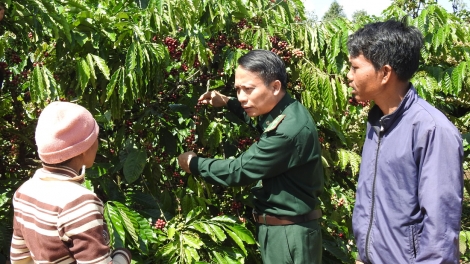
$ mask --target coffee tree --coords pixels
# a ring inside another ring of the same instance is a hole
[[[351,230],[351,216],[366,118],[371,102],[358,102],[350,98],[345,78],[348,68],[347,36],[364,24],[378,19],[401,18],[405,13],[394,5],[385,10],[382,17],[364,17],[354,23],[342,18],[325,22],[307,21],[301,0],[192,1],[55,0],[9,0],[5,20],[0,22],[0,75],[3,79],[0,95],[0,149],[2,157],[0,168],[0,257],[7,258],[12,229],[11,197],[18,186],[27,179],[40,164],[34,143],[35,122],[42,108],[51,101],[60,100],[77,102],[93,112],[100,126],[100,148],[94,167],[86,172],[86,186],[96,192],[105,203],[105,218],[110,229],[112,245],[130,248],[137,263],[261,263],[254,236],[255,228],[251,218],[250,186],[230,188],[207,184],[196,175],[185,174],[177,165],[176,156],[185,151],[192,150],[205,157],[225,158],[236,157],[260,137],[227,111],[197,104],[197,98],[204,92],[214,89],[228,95],[234,95],[233,84],[237,59],[251,49],[267,49],[276,53],[285,61],[289,75],[288,91],[309,109],[319,129],[326,183],[322,198],[324,263],[350,263],[355,257],[354,239]],[[423,62],[413,81],[421,95],[448,115],[467,139],[470,116],[470,30],[467,24],[438,6],[430,4],[410,21],[424,33],[426,44],[422,54]],[[468,227],[463,223],[462,252],[467,250]],[[464,165],[468,170],[468,155]]]

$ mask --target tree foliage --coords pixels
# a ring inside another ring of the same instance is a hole
[[[324,21],[333,20],[340,17],[345,18],[346,18],[343,8],[342,4],[341,6],[336,0],[332,2],[329,8],[325,13],[323,17],[323,19]]]
[[[106,204],[105,217],[110,228],[113,246],[126,246],[132,250],[134,260],[140,263],[260,263],[254,239],[249,187],[229,188],[207,184],[197,176],[186,174],[177,167],[176,156],[183,151],[192,150],[203,156],[229,158],[239,155],[259,136],[225,110],[197,105],[199,95],[210,89],[216,89],[228,95],[233,95],[234,70],[238,58],[251,49],[267,49],[277,53],[285,62],[289,70],[288,91],[308,108],[318,126],[326,181],[324,193],[321,198],[324,215],[322,220],[324,263],[351,263],[355,256],[354,238],[351,229],[351,216],[367,112],[370,107],[368,102],[356,102],[349,98],[346,76],[348,69],[347,36],[366,23],[391,18],[401,19],[407,12],[394,4],[385,10],[382,17],[363,16],[354,22],[341,17],[317,22],[306,18],[301,0],[274,1],[254,0],[243,1],[189,0],[174,1],[156,0],[123,1],[119,0],[27,0],[17,1],[9,0],[5,19],[0,24],[0,75],[3,79],[0,95],[0,197],[0,257],[8,257],[12,217],[11,198],[15,190],[39,166],[34,143],[35,122],[42,108],[52,100],[65,100],[79,103],[92,111],[100,126],[100,147],[95,166],[87,172],[87,186],[95,191]],[[466,140],[466,158],[464,166],[468,169],[470,113],[470,30],[468,24],[433,3],[425,6],[410,22],[423,32],[426,43],[422,53],[423,61],[412,81],[420,95],[443,111],[459,129]],[[465,233],[470,228],[463,225]]]

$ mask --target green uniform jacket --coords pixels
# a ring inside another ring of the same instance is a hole
[[[190,169],[193,174],[199,174],[209,183],[227,186],[243,186],[261,180],[252,190],[254,205],[258,213],[264,213],[276,215],[300,215],[305,214],[319,207],[319,201],[318,197],[322,191],[324,178],[321,156],[321,151],[316,128],[310,114],[305,107],[287,93],[279,103],[267,114],[259,117],[258,124],[262,133],[258,142],[254,143],[248,150],[235,159],[215,159],[196,157],[190,160]],[[251,120],[246,114],[237,99],[231,98],[227,105],[229,110],[250,124]]]

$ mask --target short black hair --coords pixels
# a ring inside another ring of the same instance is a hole
[[[272,52],[267,50],[252,50],[238,59],[238,64],[244,69],[251,72],[257,73],[267,86],[273,81],[278,80],[281,82],[282,89],[286,90],[287,84],[287,76],[286,67],[283,61],[279,56]]]
[[[377,71],[387,64],[392,67],[401,81],[409,81],[418,68],[420,57],[420,51],[423,45],[423,35],[416,27],[407,25],[406,17],[400,22],[392,19],[384,22],[379,22],[368,24],[348,37],[347,45],[350,56],[354,58],[362,55],[372,63]]]

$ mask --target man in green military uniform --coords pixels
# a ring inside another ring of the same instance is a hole
[[[323,189],[323,172],[320,147],[316,127],[307,109],[286,92],[287,76],[284,63],[276,54],[265,50],[252,50],[238,60],[239,65],[235,73],[235,87],[238,98],[231,98],[214,91],[203,94],[198,100],[204,104],[210,104],[215,107],[227,106],[230,111],[252,125],[250,117],[258,117],[257,128],[262,133],[259,140],[237,158],[224,160],[197,157],[194,152],[183,153],[178,158],[179,166],[188,173],[199,174],[208,182],[227,186],[242,186],[258,181],[258,185],[252,188],[254,208],[254,219],[257,224],[257,237],[260,247],[261,255],[264,263],[321,263],[322,243],[320,226],[318,220],[321,216],[318,197]]]

